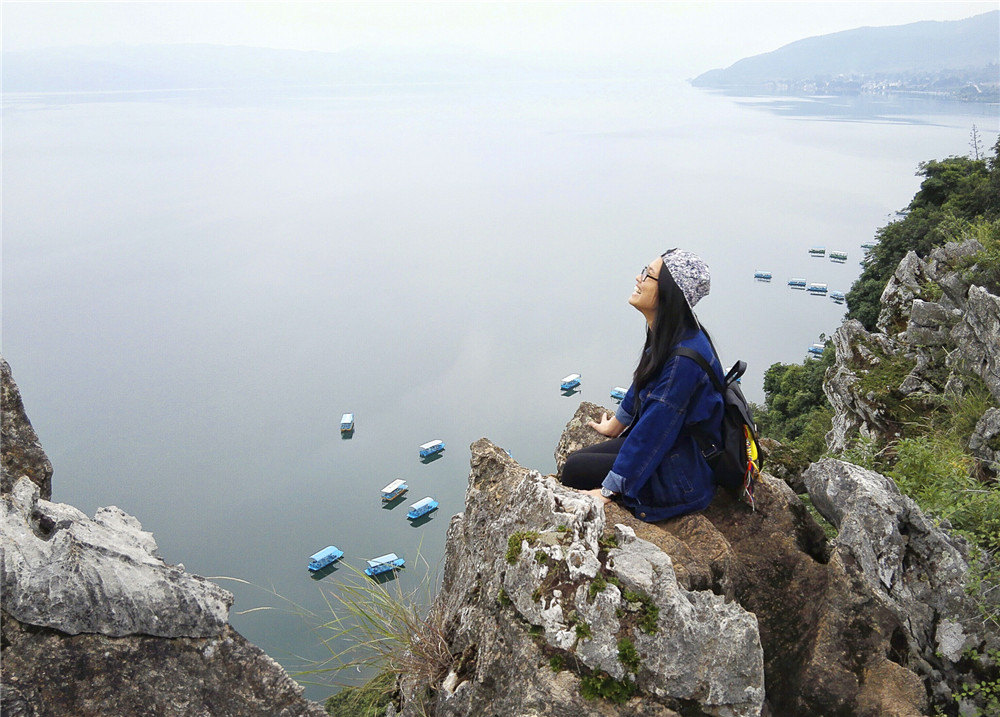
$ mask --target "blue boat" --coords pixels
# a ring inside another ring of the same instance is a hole
[[[338,560],[344,555],[343,551],[331,545],[316,553],[310,557],[310,561],[307,568],[311,571],[318,571]]]
[[[807,286],[807,291],[816,294],[826,294],[828,289],[827,285],[824,283],[812,283]]]
[[[438,508],[439,503],[430,497],[426,497],[411,505],[408,513],[407,514],[407,518],[413,520],[425,515]]]
[[[868,250],[873,249],[876,247],[876,243],[872,242],[866,242],[861,244],[861,247]]]
[[[821,356],[824,352],[825,348],[823,344],[812,344],[807,350],[809,354],[817,356]]]
[[[826,252],[825,247],[820,246],[816,246],[809,249],[809,254],[815,256],[823,256]]]
[[[383,502],[389,502],[400,496],[408,490],[408,486],[402,479],[398,479],[385,486],[381,491],[381,498]]]
[[[581,375],[575,373],[564,377],[561,381],[561,390],[570,390],[580,385],[581,381]]]
[[[366,561],[367,566],[364,570],[365,574],[371,577],[403,567],[405,563],[404,559],[399,557],[394,553],[389,553]]]
[[[445,446],[444,442],[440,440],[434,440],[421,445],[419,452],[420,457],[424,458],[440,452],[444,450]]]
[[[846,252],[838,251],[831,251],[829,255],[830,259],[834,261],[843,262],[847,260],[848,256]]]
[[[627,389],[622,387],[616,386],[611,389],[610,396],[612,398],[620,401],[624,399]]]
[[[789,286],[796,287],[805,287],[807,282],[804,278],[792,278],[787,282]]]
[[[772,273],[765,271],[755,271],[754,278],[758,279],[767,280],[772,280]]]
[[[353,431],[355,424],[355,418],[353,413],[346,413],[342,415],[340,430],[343,433]]]
[[[830,293],[830,297],[834,302],[839,303],[843,303],[846,299],[844,292],[834,291]]]

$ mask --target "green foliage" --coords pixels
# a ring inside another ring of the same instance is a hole
[[[550,667],[552,671],[557,673],[565,669],[565,656],[561,654],[558,654],[551,657],[549,663]]]
[[[991,222],[982,221],[970,227],[966,237],[974,238],[985,247],[967,262],[966,277],[971,283],[982,286],[994,294],[1000,294],[1000,220]]]
[[[543,637],[545,633],[544,627],[540,625],[533,625],[529,627],[528,632],[532,637]]]
[[[497,604],[503,607],[511,605],[512,603],[509,596],[506,592],[504,588],[500,587],[496,600]]]
[[[625,589],[622,596],[626,603],[640,603],[638,627],[644,632],[648,634],[655,634],[658,630],[659,607],[653,601],[649,595],[641,591],[634,591]]]
[[[509,564],[515,564],[522,550],[522,542],[527,541],[529,544],[537,540],[539,535],[537,531],[518,531],[511,535],[508,540],[508,549],[506,555],[506,559]]]
[[[799,454],[802,461],[811,462],[820,457],[826,450],[825,435],[829,430],[833,412],[823,392],[823,380],[826,370],[834,364],[835,354],[832,344],[828,342],[823,354],[819,359],[806,359],[800,364],[773,364],[764,374],[765,406],[754,406],[754,416],[760,435],[777,440]]]
[[[616,537],[612,534],[610,535],[602,536],[598,541],[599,546],[605,550],[610,550],[618,547],[618,541]]]
[[[623,637],[618,642],[618,656],[619,660],[626,669],[628,671],[634,674],[638,674],[640,663],[640,656],[633,642],[627,637]]]
[[[590,627],[585,621],[580,621],[576,623],[575,628],[576,636],[580,639],[592,639],[592,632]]]
[[[588,588],[588,596],[589,600],[593,601],[598,593],[603,591],[607,586],[608,582],[602,573],[598,573],[594,579],[590,584]]]
[[[606,699],[616,704],[622,704],[628,701],[635,692],[635,685],[630,681],[617,681],[605,672],[601,671],[592,675],[584,676],[581,680],[581,696],[588,700]]]
[[[334,717],[381,717],[386,713],[386,708],[391,701],[395,688],[395,675],[390,671],[383,671],[363,685],[358,687],[347,687],[327,699],[324,705],[326,712]]]
[[[874,330],[879,311],[879,299],[889,278],[908,251],[915,251],[919,257],[926,257],[932,249],[960,236],[970,222],[982,220],[990,222],[1000,219],[1000,164],[997,160],[1000,144],[1000,140],[993,148],[993,156],[981,161],[959,156],[919,164],[918,174],[924,178],[918,191],[906,209],[900,213],[900,219],[878,229],[876,233],[877,245],[866,254],[863,271],[846,296],[848,308],[847,317],[860,320],[869,331]]]
[[[535,554],[535,559],[537,563],[541,564],[545,564],[549,561],[549,557],[547,553],[540,551]]]

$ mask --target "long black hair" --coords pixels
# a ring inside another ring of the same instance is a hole
[[[673,349],[686,333],[697,330],[699,325],[681,290],[673,278],[664,262],[657,277],[658,293],[656,313],[652,326],[647,328],[644,347],[634,374],[634,381],[637,392],[658,376]]]

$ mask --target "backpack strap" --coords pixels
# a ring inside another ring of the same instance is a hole
[[[685,356],[695,361],[703,370],[708,375],[718,392],[724,396],[726,392],[725,387],[729,382],[730,377],[728,374],[724,383],[720,381],[716,373],[711,367],[702,354],[692,349],[682,346],[674,349],[671,355]],[[742,375],[746,368],[745,362],[740,361],[738,365],[742,363],[742,368],[737,375],[737,377]],[[729,373],[731,374],[738,369],[736,365]]]

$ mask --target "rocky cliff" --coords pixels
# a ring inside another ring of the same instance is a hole
[[[978,628],[963,589],[969,573],[965,543],[939,529],[885,477],[837,460],[825,460],[811,466],[803,479],[817,506],[840,528],[831,542],[800,499],[783,481],[763,475],[755,512],[721,492],[705,512],[655,524],[642,523],[613,503],[607,507],[519,464],[485,438],[474,443],[465,512],[454,517],[449,529],[443,585],[429,616],[447,643],[447,656],[431,669],[402,676],[400,698],[389,713],[446,715],[921,715],[953,696],[963,649],[997,639]],[[569,423],[556,452],[560,466],[567,452],[601,438],[585,424],[604,409],[584,402]]]
[[[0,505],[0,608],[2,612],[2,714],[19,717],[78,715],[278,715],[289,717],[326,714],[321,707],[302,698],[302,688],[273,660],[247,641],[227,624],[232,595],[208,580],[186,572],[181,565],[169,565],[159,556],[153,535],[142,530],[139,520],[114,507],[99,509],[92,519],[71,506],[50,501],[52,469],[28,420],[7,363],[1,359],[3,408],[2,441],[3,490]]]

